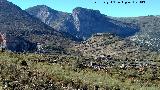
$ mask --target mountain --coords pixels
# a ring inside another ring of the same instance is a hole
[[[88,38],[92,36],[92,34],[106,32],[113,33],[119,36],[123,37],[127,37],[134,34],[139,31],[139,28],[133,24],[130,24],[115,20],[105,17],[107,16],[100,13],[100,11],[78,7],[74,9],[73,9],[72,13],[67,13],[59,11],[54,10],[44,5],[39,5],[26,9],[26,10],[29,14],[40,19],[41,21],[54,28],[55,29],[65,31],[79,38],[84,38],[84,39]]]
[[[49,45],[55,48],[59,47],[64,48],[64,47],[68,47],[71,42],[73,42],[69,39],[73,37],[71,36],[65,32],[65,33],[55,30],[42,22],[38,19],[30,15],[25,11],[24,11],[20,8],[12,3],[7,1],[8,0],[0,0],[0,32],[6,34],[8,50],[9,49],[13,51],[32,51],[36,49],[36,43],[40,43],[43,44],[44,47],[46,47]]]
[[[38,5],[25,10],[31,15],[37,18],[38,18],[43,22],[50,26],[59,31],[63,31],[68,32],[74,34],[76,34],[75,28],[73,23],[73,19],[69,13],[67,13],[59,11],[54,10],[49,7],[45,5]]]
[[[146,46],[155,51],[160,51],[160,18],[159,16],[155,16],[152,15],[148,16],[135,17],[123,18],[115,18],[116,20],[121,21],[126,23],[130,23],[135,24],[140,28],[140,31],[135,34],[135,35],[130,37],[130,39],[142,45]]]

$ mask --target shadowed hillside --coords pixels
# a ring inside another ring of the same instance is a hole
[[[36,44],[37,42],[43,44],[44,46],[49,45],[51,45],[56,48],[56,47],[60,47],[65,48],[63,47],[68,47],[71,42],[70,38],[71,39],[76,39],[69,35],[69,34],[57,31],[50,27],[45,24],[36,18],[33,17],[26,12],[22,10],[17,6],[5,0],[0,0],[0,29],[1,33],[5,33],[6,34],[8,50],[9,49],[13,51],[32,51],[36,49]]]

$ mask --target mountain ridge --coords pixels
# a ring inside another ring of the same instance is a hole
[[[160,41],[158,31],[159,26],[158,20],[159,22],[159,16],[152,16],[154,15],[135,17],[113,17],[102,14],[98,10],[88,9],[80,7],[76,7],[78,8],[73,9],[72,13],[66,13],[70,19],[65,19],[65,17],[60,19],[59,19],[53,23],[53,26],[51,24],[50,26],[54,28],[57,28],[55,26],[56,26],[58,26],[58,30],[61,31],[68,32],[72,35],[79,38],[83,38],[83,40],[85,40],[89,38],[94,34],[99,33],[112,33],[122,37],[126,37],[131,40],[143,46],[147,47],[152,50],[154,51],[158,51],[160,50],[159,41]],[[56,23],[60,24],[60,26],[56,24],[57,25],[54,26],[54,23]],[[31,7],[30,10],[31,12],[33,7]],[[34,6],[34,8],[37,8],[37,6]],[[60,11],[54,10],[55,11],[59,12]],[[33,14],[29,12],[27,12],[30,14]],[[38,18],[41,20],[40,17],[37,17]],[[49,9],[53,10],[52,8]],[[37,16],[33,15],[34,16],[36,17]],[[133,33],[132,31],[133,29]]]
[[[101,12],[97,10],[82,8],[83,7],[78,7],[74,9],[73,9],[72,13],[65,13],[66,17],[64,17],[62,16],[64,15],[59,13],[58,15],[63,17],[59,17],[55,19],[51,18],[55,21],[49,21],[52,22],[52,25],[48,24],[50,26],[56,29],[61,30],[68,32],[73,35],[80,38],[88,38],[93,35],[91,34],[106,32],[113,33],[123,37],[126,37],[131,35],[138,31],[138,28],[136,27],[132,27],[132,25],[123,23],[119,21],[113,20],[100,13]],[[47,12],[52,8],[49,8],[49,10],[42,10],[42,8],[47,9],[42,6],[44,5],[37,5],[39,6],[35,6],[25,10],[32,15],[38,18],[42,21],[44,22],[45,17],[40,17],[39,14],[42,16],[41,12],[45,12],[42,14],[46,15],[46,13],[49,17],[48,18],[52,17],[50,16],[55,17],[56,15],[56,13],[54,14],[55,9],[52,9],[53,12]],[[58,12],[60,12],[59,10]],[[40,11],[37,11],[38,10]],[[66,28],[63,28],[64,27]]]

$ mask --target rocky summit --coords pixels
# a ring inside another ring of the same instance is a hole
[[[52,27],[56,30],[61,31],[68,32],[72,34],[76,34],[76,32],[77,34],[76,29],[73,22],[73,18],[69,13],[53,10],[55,9],[52,9],[49,7],[45,5],[37,5],[37,6],[26,9],[27,12],[31,15],[39,19],[43,22]]]
[[[86,39],[92,36],[92,34],[99,33],[107,32],[109,33],[113,33],[119,36],[123,37],[127,37],[134,34],[139,31],[138,27],[132,24],[127,24],[123,22],[115,20],[108,18],[104,15],[99,12],[101,11],[89,9],[78,7],[74,9],[73,9],[72,13],[67,13],[59,11],[54,10],[46,6],[42,5],[38,5],[27,9],[26,10],[30,15],[34,15],[33,16],[38,18],[45,23],[50,26],[57,30],[60,30],[68,32],[76,37]]]

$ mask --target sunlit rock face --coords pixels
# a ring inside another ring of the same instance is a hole
[[[126,37],[132,35],[139,30],[138,29],[135,25],[135,27],[131,27],[133,26],[131,25],[116,21],[116,20],[111,19],[100,13],[101,12],[97,10],[87,9],[78,7],[73,10],[72,15],[74,19],[74,23],[78,32],[80,37],[89,37],[94,34],[97,33],[104,33],[108,32],[109,33],[113,33],[117,35],[122,37]]]
[[[138,29],[136,26],[134,28],[133,25],[124,23],[116,20],[111,19],[108,17],[100,13],[100,11],[96,10],[89,9],[78,7],[74,9],[73,9],[72,13],[67,13],[59,11],[54,10],[46,6],[42,5],[37,5],[39,6],[32,7],[26,10],[29,14],[34,16],[38,18],[45,23],[50,26],[57,30],[68,32],[76,37],[86,39],[92,36],[93,34],[98,33],[104,33],[106,32],[113,33],[122,37],[126,37],[132,35],[139,30]]]

